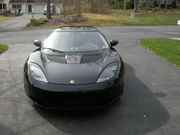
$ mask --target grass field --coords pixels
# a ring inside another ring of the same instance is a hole
[[[160,38],[156,39],[147,39],[141,40],[141,45],[142,45],[150,50],[161,57],[173,64],[177,66],[178,67],[180,67],[180,40],[176,40],[165,38]]]
[[[9,18],[10,17],[0,16],[0,21],[4,20]]]
[[[33,28],[55,28],[63,26],[111,26],[136,25],[177,25],[177,21],[180,20],[180,11],[178,10],[171,10],[166,13],[163,11],[159,12],[147,11],[149,12],[141,11],[135,13],[135,18],[133,19],[131,19],[131,14],[132,10],[126,10],[128,11],[120,10],[112,10],[110,13],[106,14],[85,13],[83,13],[83,17],[88,18],[88,21],[77,22],[73,23],[63,24],[60,22],[59,25],[48,24],[48,22],[43,22],[46,24],[41,27],[41,25],[34,27],[30,27]],[[61,17],[63,16],[53,16],[53,18],[56,18]]]
[[[0,43],[0,54],[7,50],[8,48],[9,47],[5,45],[1,45]]]
[[[169,14],[137,14],[135,15],[135,19],[131,19],[130,14],[131,13],[121,14],[123,13],[113,12],[115,13],[107,14],[97,14],[85,13],[84,16],[85,17],[89,18],[89,21],[85,22],[77,23],[72,24],[75,25],[82,25],[99,26],[109,26],[126,25],[177,25],[177,21],[180,20],[180,14],[175,13]]]

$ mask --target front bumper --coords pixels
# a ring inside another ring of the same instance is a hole
[[[43,107],[50,109],[54,109],[73,110],[80,110],[95,109],[103,106],[110,103],[116,99],[122,94],[124,85],[122,78],[124,77],[118,77],[120,78],[115,81],[111,81],[103,83],[92,84],[82,85],[62,85],[46,83],[39,82],[35,80],[31,79],[30,80],[28,76],[25,76],[24,87],[25,85],[25,91],[28,96],[33,100],[33,102]]]

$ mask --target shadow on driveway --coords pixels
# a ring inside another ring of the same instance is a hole
[[[106,108],[100,110],[90,111],[60,111],[56,112],[50,111],[34,106],[35,110],[50,123],[56,128],[63,132],[68,134],[79,135],[102,135],[100,134],[107,135],[115,135],[119,134],[126,135],[137,135],[146,133],[161,127],[163,125],[168,121],[169,117],[168,113],[161,103],[157,100],[155,95],[136,77],[135,71],[130,65],[126,64],[126,81],[125,92],[119,101]]]

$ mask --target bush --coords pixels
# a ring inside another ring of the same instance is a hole
[[[85,10],[89,12],[96,13],[108,13],[110,9],[109,3],[105,1],[103,3],[102,0],[89,0],[84,4],[86,5],[82,5],[87,8]]]
[[[38,18],[40,19],[35,19],[35,25],[45,24],[43,23],[48,22],[48,18]],[[31,24],[31,23],[30,21],[26,26],[26,27],[31,26],[35,26]]]
[[[7,16],[9,16],[11,12],[9,11],[11,10],[2,10],[4,11],[0,11],[0,15]]]
[[[119,2],[115,3],[116,4],[112,7],[115,9],[123,9],[124,7],[124,1]]]
[[[159,11],[159,8],[157,7],[153,8],[152,7],[152,11],[157,12],[155,11]]]
[[[36,25],[45,24],[43,23],[48,22],[48,19],[46,18],[39,18],[41,19],[36,19],[35,21]]]
[[[116,2],[113,7],[115,9],[123,9],[124,7],[124,1],[119,1],[121,2]],[[127,0],[126,6],[128,6],[125,8],[129,9],[133,9],[133,7],[134,5],[132,0]]]
[[[173,1],[169,6],[168,4],[168,8],[177,8],[176,1]]]

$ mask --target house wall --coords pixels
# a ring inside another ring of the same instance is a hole
[[[6,9],[9,9],[9,4],[10,0],[4,0],[0,2],[0,4],[6,4]]]
[[[35,12],[38,10],[35,8],[39,8],[43,11],[39,12],[38,13],[44,13],[44,11],[45,3],[27,3],[26,6],[26,13],[31,13],[29,12],[28,11],[28,5],[32,5],[32,13],[36,13],[38,12]]]
[[[13,5],[21,5],[21,13],[39,13],[43,14],[44,12],[44,8],[46,4],[47,3],[19,3],[15,2],[17,3],[11,3],[9,4],[9,8],[13,14],[14,12],[15,14],[15,9],[18,14],[18,9],[13,8]],[[56,12],[58,14],[60,14],[62,9],[62,4],[55,4]],[[29,12],[28,7],[28,5],[31,5],[32,9],[32,12]]]
[[[16,11],[17,13],[18,11],[18,9],[13,8],[13,5],[21,5],[21,13],[26,13],[26,3],[10,3],[9,6],[10,11],[11,9],[11,13],[15,13],[15,9]]]

